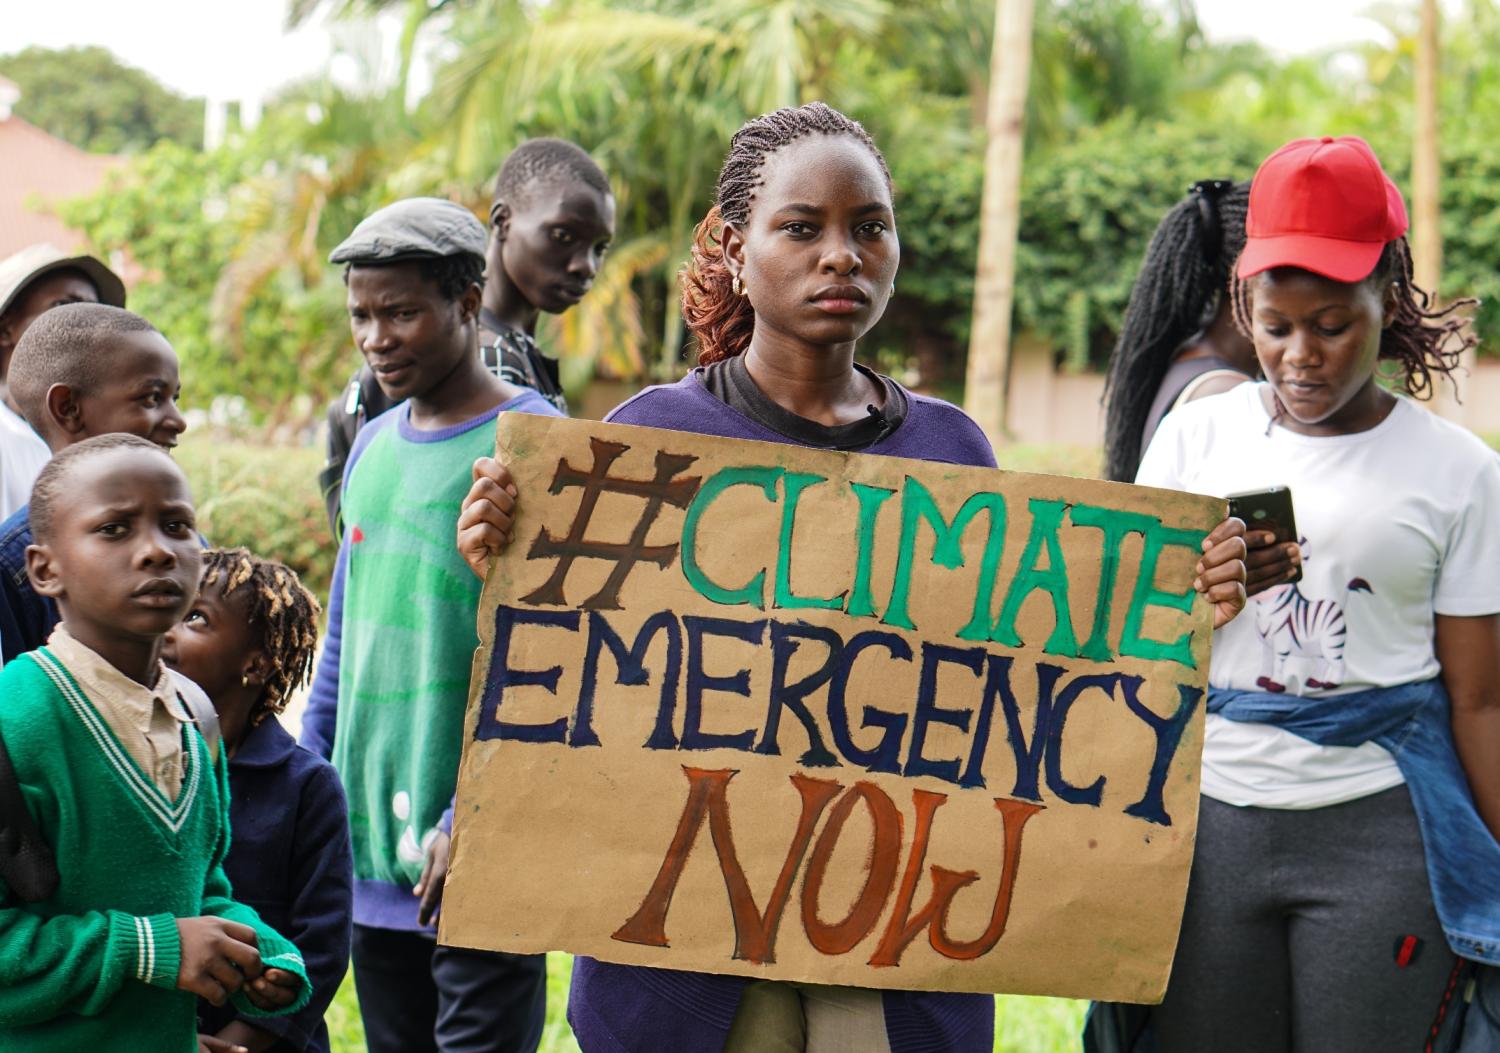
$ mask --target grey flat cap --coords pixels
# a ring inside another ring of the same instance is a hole
[[[469,254],[484,262],[487,246],[487,229],[469,210],[451,201],[428,197],[403,199],[378,210],[361,221],[352,233],[329,256],[330,263],[392,262],[412,258]]]

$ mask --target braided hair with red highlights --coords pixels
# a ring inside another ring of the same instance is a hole
[[[785,108],[751,119],[735,133],[718,180],[716,202],[695,231],[690,258],[681,273],[683,318],[698,347],[698,363],[703,366],[741,353],[748,347],[754,328],[754,311],[748,299],[736,292],[722,249],[723,226],[746,224],[767,157],[799,138],[815,134],[848,136],[867,147],[878,162],[888,187],[891,183],[889,170],[879,149],[861,124],[823,103],[815,102],[797,107]]]
[[[1451,377],[1466,350],[1477,345],[1478,337],[1471,331],[1469,318],[1460,312],[1479,304],[1474,298],[1457,299],[1444,307],[1434,307],[1433,297],[1413,281],[1413,265],[1407,240],[1404,236],[1387,243],[1373,271],[1363,281],[1376,287],[1393,286],[1395,312],[1381,333],[1378,357],[1381,361],[1394,363],[1406,394],[1418,399],[1429,399],[1434,392],[1434,374]],[[1253,341],[1251,308],[1252,278],[1242,279],[1236,275],[1231,276],[1230,291],[1236,326]],[[1277,415],[1282,414],[1280,399],[1276,400]]]

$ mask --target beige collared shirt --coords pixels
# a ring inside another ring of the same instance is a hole
[[[49,637],[47,647],[73,677],[133,761],[169,800],[175,801],[182,785],[185,761],[182,725],[192,720],[179,699],[173,675],[159,661],[154,684],[149,689],[128,678],[98,654],[72,637],[60,623]]]

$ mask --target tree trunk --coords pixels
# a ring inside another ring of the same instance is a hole
[[[1016,247],[1019,223],[1025,106],[1029,76],[1034,0],[996,0],[995,32],[992,47],[987,125],[987,145],[973,322],[966,377],[965,409],[979,424],[993,444],[1005,441],[1011,321],[1013,308]]]
[[[1412,218],[1411,241],[1415,284],[1437,299],[1440,295],[1442,253],[1440,193],[1440,174],[1438,74],[1440,60],[1439,37],[1439,14],[1437,0],[1421,0],[1421,19],[1415,58],[1415,137],[1412,171]],[[1441,379],[1436,381],[1432,409],[1450,419],[1462,420],[1462,407],[1458,402],[1452,385]],[[1471,352],[1463,366],[1472,369]]]

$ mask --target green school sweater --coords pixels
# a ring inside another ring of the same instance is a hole
[[[181,956],[175,919],[211,914],[255,928],[263,962],[303,977],[303,991],[289,1013],[305,1004],[310,994],[300,953],[246,906],[235,902],[221,865],[230,843],[227,765],[213,765],[197,729],[184,726],[185,768],[177,801],[169,801],[127,754],[101,714],[49,649],[42,647],[0,668],[0,727],[29,810],[55,854],[62,881],[53,896],[40,903],[22,903],[0,885],[0,1049],[10,1053],[79,1053],[90,1049],[120,1053],[196,1052],[196,997],[175,987]],[[249,1016],[267,1015],[236,994],[234,1003]]]
[[[495,419],[502,410],[556,415],[556,409],[529,390],[506,404],[447,429],[424,431],[411,426],[408,403],[379,416],[362,430],[351,455],[341,506],[345,532],[330,604],[330,623],[337,619],[338,633],[330,632],[304,723],[303,743],[330,721],[336,697],[332,757],[348,794],[355,879],[354,918],[357,925],[415,931],[418,902],[410,891],[422,870],[427,846],[451,802],[456,786],[473,653],[478,645],[476,618],[481,585],[457,552],[455,534],[460,505],[471,484],[474,459],[495,453]]]

